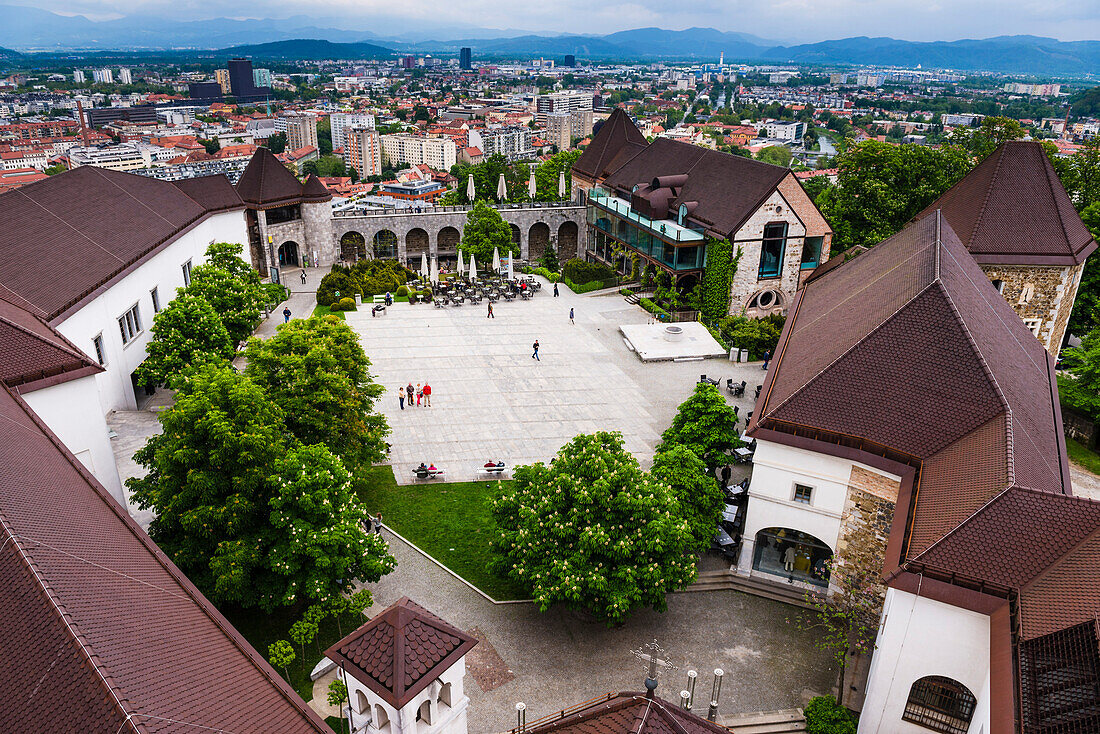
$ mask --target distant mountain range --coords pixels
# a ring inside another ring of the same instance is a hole
[[[885,65],[966,70],[986,70],[1039,75],[1079,75],[1100,73],[1100,41],[1067,42],[1032,36],[1013,36],[945,42],[915,42],[886,38],[857,37],[790,46],[748,34],[699,27],[674,32],[658,28],[643,28],[602,35],[538,35],[418,22],[416,37],[408,31],[408,23],[388,16],[372,18],[370,31],[325,26],[337,20],[300,16],[285,19],[237,20],[222,18],[183,22],[151,16],[134,15],[111,21],[93,21],[81,16],[63,16],[31,7],[0,5],[0,46],[26,52],[153,52],[208,56],[219,54],[250,55],[262,58],[379,58],[401,53],[456,53],[461,46],[472,47],[475,56],[494,58],[560,57],[570,53],[581,59],[602,60],[717,59],[721,53],[729,61],[817,64]]]

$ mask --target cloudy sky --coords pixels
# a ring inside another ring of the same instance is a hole
[[[194,20],[225,16],[244,18],[283,18],[295,15],[311,15],[319,25],[375,30],[385,35],[429,29],[434,37],[441,26],[493,28],[542,32],[606,33],[625,29],[652,26],[675,29],[699,26],[750,33],[765,38],[800,42],[861,35],[884,36],[914,40],[949,40],[1021,34],[1049,36],[1067,40],[1100,39],[1100,0],[754,0],[697,0],[688,3],[665,0],[555,0],[551,3],[522,0],[324,0],[123,0],[8,0],[13,4],[29,5],[68,15],[79,13],[98,20],[140,13]]]

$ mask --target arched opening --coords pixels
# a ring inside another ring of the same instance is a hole
[[[949,734],[966,734],[976,707],[976,697],[965,685],[953,679],[942,676],[926,676],[915,681],[912,686],[901,718],[932,730]]]
[[[342,236],[340,240],[340,257],[343,262],[353,262],[367,257],[365,239],[363,235],[356,231],[349,231]]]
[[[405,256],[408,267],[414,270],[418,270],[420,266],[420,262],[422,254],[430,254],[429,239],[428,233],[423,228],[414,228],[407,233],[406,238],[406,252]]]
[[[418,707],[415,719],[418,723],[418,729],[423,730],[427,730],[432,724],[432,702],[430,699],[425,701]]]
[[[299,253],[299,247],[297,243],[293,241],[288,241],[279,246],[278,251],[278,258],[280,267],[284,267],[291,266],[296,267],[300,266]]]
[[[382,732],[388,732],[390,729],[390,721],[387,713],[384,707],[377,703],[374,708],[373,724],[374,728]]]
[[[437,701],[443,706],[452,707],[452,684],[448,682],[442,684]]]
[[[373,238],[373,255],[375,259],[391,259],[397,257],[398,241],[396,234],[388,229],[384,229],[376,233]]]
[[[459,230],[450,226],[441,229],[438,234],[437,244],[439,254],[445,253],[453,255],[457,254],[457,249],[460,239],[460,235]]]
[[[688,274],[679,278],[677,282],[677,289],[682,294],[690,294],[699,282],[698,276],[695,274]]]
[[[559,226],[558,231],[558,251],[563,260],[578,256],[578,227],[576,223],[572,221],[566,221]]]
[[[757,292],[751,296],[746,306],[745,315],[751,318],[761,318],[776,313],[782,314],[786,309],[786,299],[782,291],[774,288],[767,288]]]
[[[546,223],[541,222],[537,222],[530,227],[528,235],[528,260],[537,261],[545,252],[549,244],[550,229]]]
[[[829,573],[828,563],[834,554],[827,545],[812,535],[788,528],[771,527],[757,532],[753,561],[753,571],[781,577],[786,580],[803,582],[823,587],[828,587]]]
[[[362,690],[358,690],[356,693],[356,711],[359,713],[370,714],[370,705],[366,696]]]
[[[521,232],[518,226],[510,223],[511,237],[511,243],[518,248],[521,246]]]

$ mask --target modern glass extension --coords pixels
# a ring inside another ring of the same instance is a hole
[[[704,235],[702,231],[685,226],[673,220],[652,220],[632,210],[629,203],[600,189],[592,189],[589,193],[588,224],[592,229],[590,248],[601,260],[610,261],[612,248],[617,244],[624,245],[673,271],[688,271],[702,269],[705,263]]]

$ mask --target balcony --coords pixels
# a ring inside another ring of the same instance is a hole
[[[589,197],[588,224],[595,229],[589,249],[602,259],[611,260],[610,252],[615,243],[624,245],[672,271],[688,271],[703,268],[705,259],[705,240],[703,232],[683,226],[671,220],[652,220],[633,211],[625,201],[601,192],[592,192]]]

